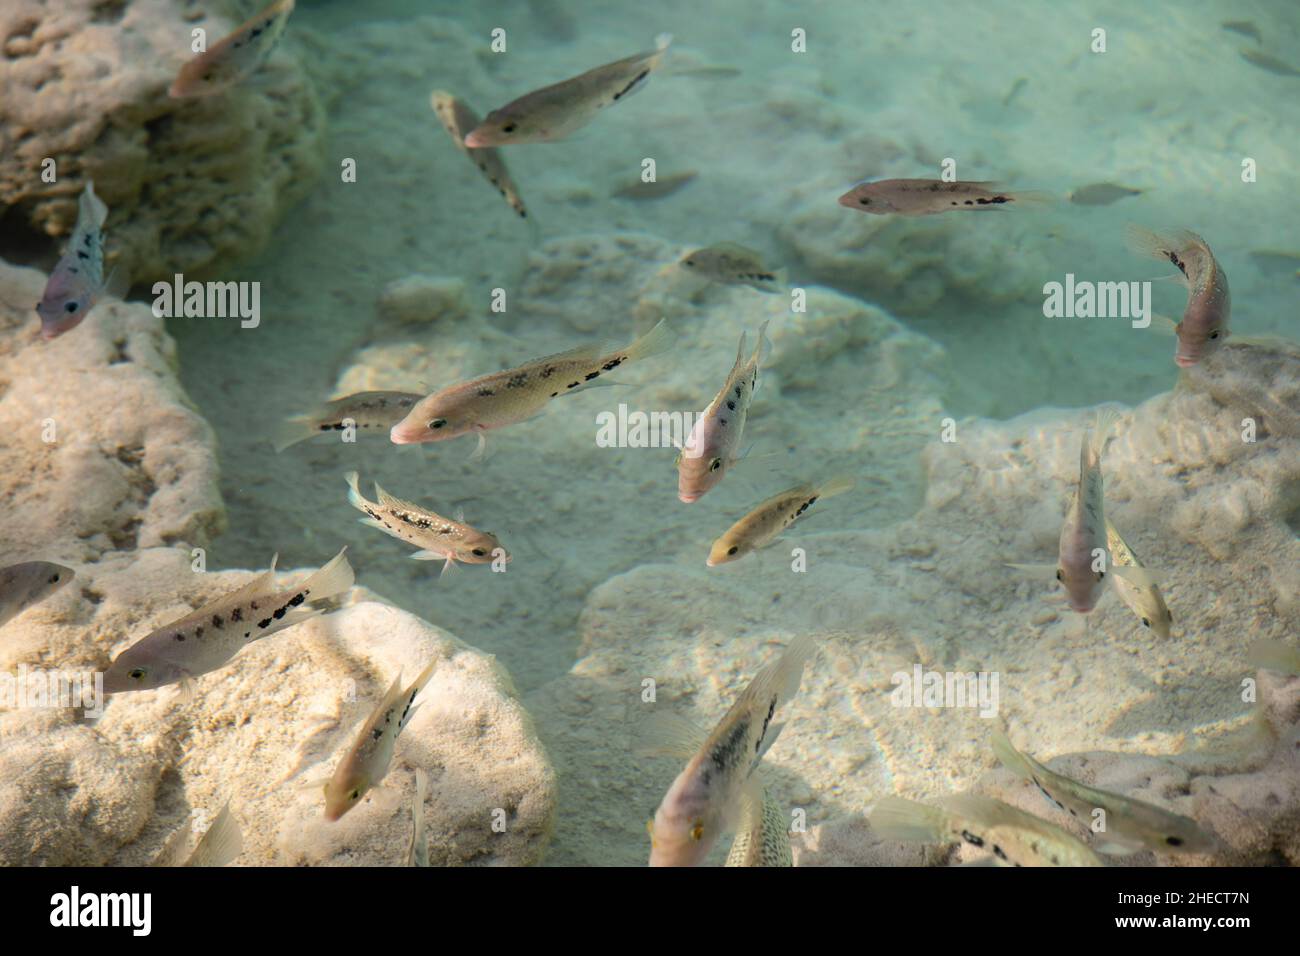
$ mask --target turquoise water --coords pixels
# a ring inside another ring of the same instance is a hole
[[[1174,805],[1246,854],[1192,779],[1243,768],[1204,755],[1256,725],[1237,689],[1252,639],[1296,640],[1298,434],[1291,428],[1297,363],[1207,365],[1179,376],[1173,337],[1133,326],[1140,315],[1064,319],[1043,314],[1050,282],[1145,283],[1151,312],[1181,318],[1188,294],[1172,264],[1139,257],[1125,243],[1128,226],[1201,235],[1232,284],[1232,339],[1296,339],[1300,252],[1295,230],[1300,79],[1241,56],[1251,49],[1300,68],[1300,20],[1290,2],[1080,3],[679,2],[298,2],[276,58],[302,74],[327,119],[315,166],[266,244],[209,264],[194,277],[260,284],[261,323],[169,317],[183,388],[215,433],[226,528],[206,549],[210,569],[316,568],[345,545],[361,586],[491,656],[507,670],[555,771],[554,828],[543,858],[553,865],[642,864],[649,850],[644,827],[683,762],[638,756],[634,739],[646,680],[662,687],[667,708],[712,729],[759,670],[802,634],[820,644],[770,758],[770,800],[807,818],[792,840],[799,864],[918,863],[866,835],[860,818],[880,796],[928,799],[974,788],[994,767],[986,718],[891,711],[891,674],[913,668],[1002,674],[1000,720],[1038,758],[1100,752],[1098,784]],[[426,393],[588,343],[629,344],[662,317],[678,338],[672,349],[615,371],[616,386],[561,397],[529,420],[488,432],[485,459],[471,437],[399,448],[380,434],[349,443],[330,433],[275,452],[279,423],[334,397],[375,389]],[[1068,611],[1051,581],[1014,576],[1005,563],[1052,563],[1087,429],[1103,404],[1124,413],[1104,462],[1107,507],[1144,563],[1163,570],[1174,635],[1157,640],[1109,590],[1089,616]],[[432,90],[450,90],[482,115],[531,91],[653,47],[664,32],[673,43],[648,83],[563,140],[500,149],[530,214],[521,220],[450,140],[428,104]],[[765,321],[769,339],[737,464],[700,502],[679,501],[674,448],[602,448],[598,418],[619,408],[699,414],[727,380],[742,331],[751,350]],[[410,560],[411,547],[357,522],[343,476],[353,470],[397,496],[494,532],[512,553],[507,571]],[[856,182],[905,178],[950,181],[992,182],[989,195],[1032,194],[993,211],[873,217],[836,202]],[[772,545],[727,566],[705,567],[712,541],[771,494],[842,475],[855,480]],[[682,275],[684,253],[723,242],[747,246],[781,281],[776,294]],[[394,282],[437,278],[456,306],[400,323],[383,311]],[[663,199],[621,198],[648,161],[692,181]],[[1235,432],[1241,415],[1263,418],[1262,445],[1244,453]],[[1131,194],[1100,205],[1070,199],[1094,184],[1120,184]],[[1145,783],[1117,754],[1169,759]],[[1250,21],[1260,39],[1222,28],[1224,20]],[[989,793],[1023,798],[1005,778]],[[287,862],[259,844],[257,862]],[[706,859],[721,864],[729,836]]]

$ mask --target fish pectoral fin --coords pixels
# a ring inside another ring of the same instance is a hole
[[[411,554],[410,557],[415,560],[429,561],[434,560],[444,560],[448,557],[445,553],[422,549]]]
[[[1091,846],[1096,852],[1108,855],[1130,855],[1140,851],[1143,848],[1128,845],[1123,843],[1112,841],[1107,841]]]
[[[1148,588],[1157,586],[1164,577],[1163,573],[1147,567],[1140,567],[1128,565],[1120,565],[1112,564],[1109,572],[1139,587]]]
[[[472,462],[476,462],[485,460],[487,444],[484,432],[480,431],[477,434],[477,444],[475,449],[468,458]]]
[[[1047,577],[1055,580],[1058,567],[1054,564],[1004,563],[1005,567],[1013,569],[1035,578],[1042,577]]]
[[[709,736],[706,731],[684,716],[668,711],[658,710],[639,721],[633,730],[634,750],[640,756],[661,756],[688,759],[696,754],[703,746]]]
[[[127,270],[119,265],[113,268],[105,281],[104,288],[104,297],[121,301],[125,299],[130,287],[130,276]]]
[[[1147,327],[1152,331],[1159,334],[1167,336],[1176,336],[1179,325],[1176,321],[1168,316],[1152,312],[1150,325]]]
[[[299,791],[303,791],[318,790],[326,786],[330,780],[330,776],[322,776],[318,777],[313,777],[293,784],[292,789]]]
[[[439,578],[444,578],[450,573],[454,571],[456,567],[455,557],[448,553],[444,564],[439,574]]]

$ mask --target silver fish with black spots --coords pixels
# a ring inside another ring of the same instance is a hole
[[[0,568],[0,626],[32,606],[43,601],[51,595],[68,584],[76,576],[74,570],[58,564],[42,561],[31,561]]]
[[[300,442],[320,434],[345,432],[349,427],[356,429],[356,434],[382,433],[386,435],[390,428],[407,415],[423,395],[419,393],[395,391],[366,391],[331,400],[316,410],[289,419],[282,425],[275,441],[276,452],[280,452]]]
[[[723,284],[748,286],[762,292],[775,294],[781,291],[782,282],[779,272],[770,269],[764,264],[761,254],[750,248],[730,242],[724,242],[696,250],[684,255],[679,264],[692,274]]]
[[[890,179],[871,182],[867,181],[855,185],[837,199],[840,205],[870,214],[914,216],[932,215],[953,211],[998,209],[1010,205],[1044,201],[1048,198],[1041,193],[1020,191],[1010,192],[989,181],[947,181],[927,179]]]
[[[278,0],[242,24],[231,33],[203,52],[194,57],[183,66],[169,89],[169,96],[177,99],[212,96],[226,91],[253,73],[267,60],[281,36],[294,9],[295,0]]]

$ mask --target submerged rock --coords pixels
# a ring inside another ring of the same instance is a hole
[[[208,31],[210,44],[229,32],[239,21],[187,10],[171,0],[70,0],[52,5],[32,0],[10,0],[0,10],[0,89],[0,208],[13,207],[6,216],[11,225],[22,219],[59,242],[70,233],[76,216],[76,198],[88,178],[111,211],[106,227],[110,260],[136,281],[213,269],[254,252],[266,242],[281,215],[305,194],[321,166],[325,117],[313,85],[288,44],[273,55],[253,81],[211,99],[182,101],[169,98],[166,89],[190,55],[190,31],[199,26]],[[54,159],[57,182],[43,181],[42,163]]]

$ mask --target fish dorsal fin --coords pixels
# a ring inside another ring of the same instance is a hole
[[[241,602],[259,595],[268,593],[274,590],[274,579],[278,557],[277,552],[271,560],[269,569],[265,571],[232,593],[219,597],[209,602],[195,612],[195,614],[203,613],[217,604],[224,604],[230,602]]]
[[[428,515],[442,521],[447,521],[442,516],[414,503],[396,497],[388,493],[376,482],[375,489],[379,504],[385,509],[405,511]]]

